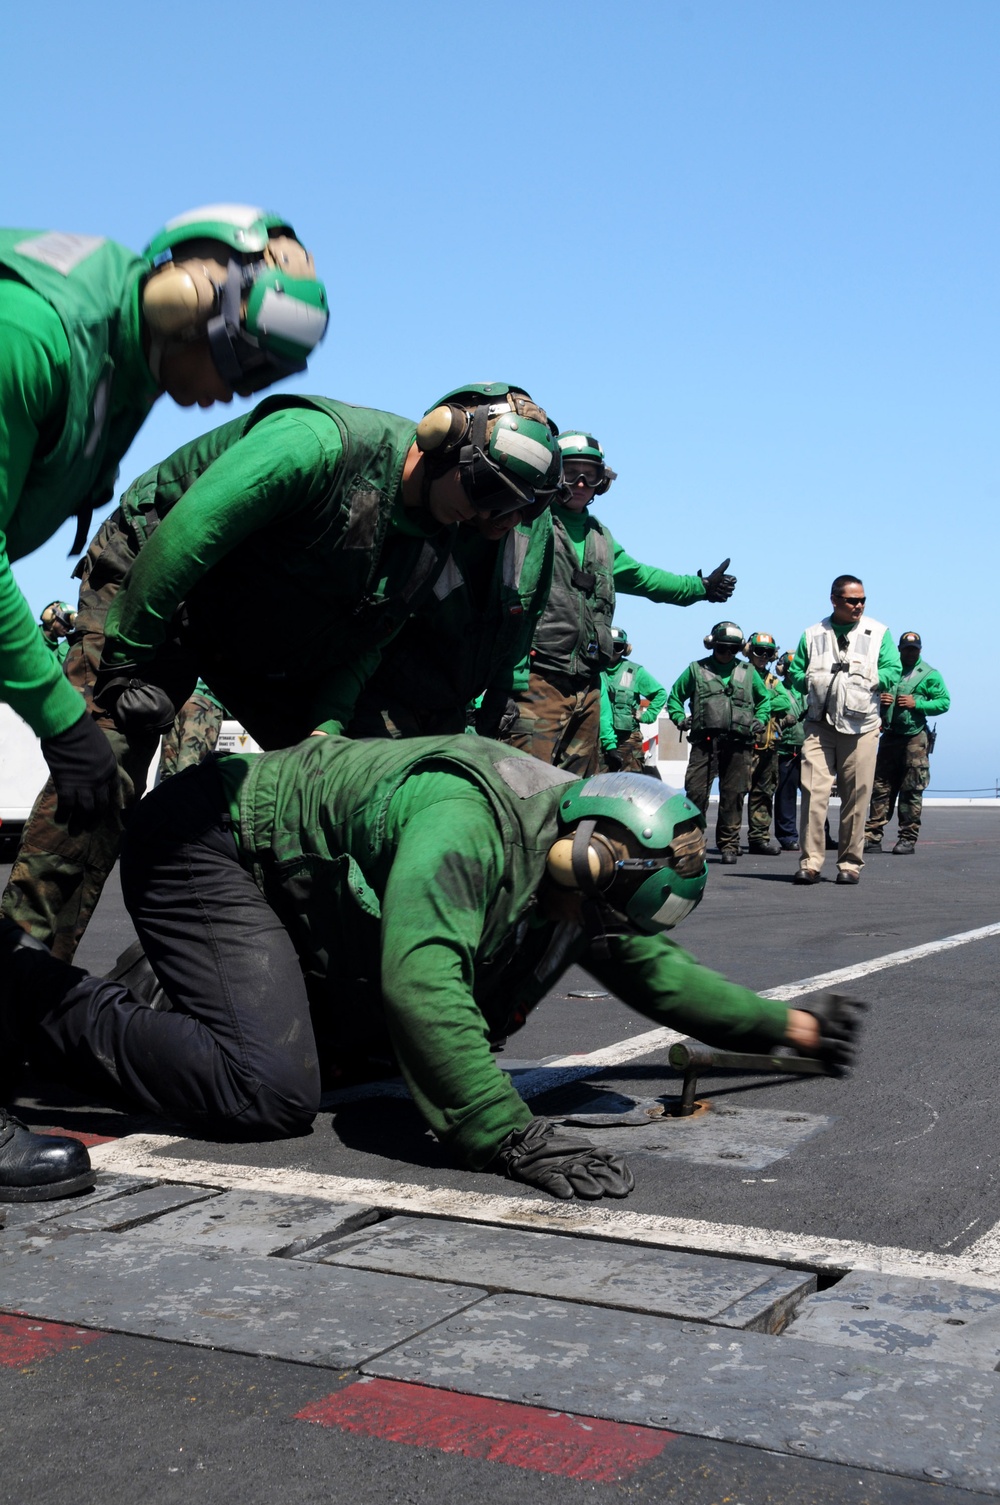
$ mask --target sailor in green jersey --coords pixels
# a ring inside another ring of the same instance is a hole
[[[64,663],[70,649],[69,636],[74,630],[77,612],[68,602],[57,600],[48,604],[40,614],[40,624],[43,637],[60,664]]]
[[[706,877],[702,820],[686,798],[638,774],[605,774],[584,782],[485,738],[460,736],[360,742],[321,736],[281,752],[211,759],[159,787],[136,810],[122,864],[123,891],[144,950],[174,1009],[152,1009],[120,982],[95,978],[57,961],[22,933],[0,932],[16,966],[14,996],[0,1014],[0,1023],[22,1022],[28,1053],[40,1034],[89,1090],[112,1087],[135,1105],[238,1139],[306,1132],[320,1102],[320,1064],[310,1024],[310,1006],[353,1049],[394,1055],[421,1114],[455,1162],[473,1169],[494,1168],[561,1196],[625,1196],[633,1178],[619,1157],[534,1117],[490,1052],[490,1041],[510,1035],[571,964],[583,963],[604,986],[646,1016],[731,1048],[768,1050],[785,1042],[840,1069],[850,1061],[855,1006],[826,999],[801,1010],[759,996],[700,966],[667,936],[701,897]]]
[[[617,591],[657,602],[685,606],[701,600],[724,601],[733,593],[735,577],[725,574],[728,559],[707,577],[676,575],[636,561],[620,546],[607,527],[588,511],[589,503],[607,492],[616,475],[606,464],[602,447],[592,435],[573,430],[559,435],[564,471],[564,489],[553,509],[555,549],[552,588],[527,661],[520,669],[517,697],[518,717],[509,740],[542,760],[586,776],[598,768],[601,671],[612,664],[611,630]]]
[[[805,630],[787,672],[787,686],[805,695],[807,703],[801,771],[802,805],[800,865],[793,881],[808,885],[819,882],[826,849],[825,822],[834,783],[841,799],[838,835],[838,884],[858,884],[863,863],[864,829],[873,783],[883,694],[894,692],[902,667],[889,628],[865,614],[865,586],[856,576],[838,575],[831,587],[832,614]]]
[[[110,500],[121,458],[162,390],[184,405],[208,406],[305,368],[305,359],[326,329],[325,294],[308,256],[282,217],[241,206],[214,206],[172,220],[140,256],[99,237],[11,230],[0,232],[0,694],[38,734],[60,798],[60,819],[85,819],[114,800],[115,772],[111,753],[58,664],[40,641],[29,609],[12,578],[9,565],[41,545],[69,516],[78,515],[78,550],[86,537],[92,510]]]
[[[602,672],[601,744],[606,766],[611,771],[620,770],[642,772],[644,768],[642,725],[654,725],[666,702],[668,692],[642,665],[627,662],[633,650],[625,628],[613,626],[611,630],[612,646],[612,664]]]
[[[761,631],[750,635],[744,647],[747,658],[764,680],[770,699],[769,713],[763,733],[755,740],[751,765],[751,773],[747,799],[748,849],[751,855],[778,855],[780,848],[771,847],[770,831],[779,770],[779,742],[782,730],[798,718],[779,677],[768,670],[768,664],[777,657],[777,644],[772,635]]]
[[[786,651],[776,662],[775,670],[790,704],[789,716],[794,713],[796,719],[792,723],[787,716],[778,740],[778,778],[774,803],[774,819],[775,835],[783,851],[799,851],[799,840],[797,822],[797,797],[800,786],[801,751],[805,734],[803,722],[806,702],[805,697],[788,686],[786,677],[792,654]]]
[[[895,691],[881,693],[883,729],[879,744],[871,802],[865,832],[865,853],[881,851],[882,834],[898,800],[898,838],[892,850],[894,855],[913,855],[919,835],[923,793],[930,781],[929,755],[932,743],[927,727],[927,716],[944,714],[950,708],[950,695],[940,673],[923,660],[921,634],[911,631],[902,634],[897,645],[903,671]]]
[[[685,777],[686,796],[705,814],[714,778],[719,777],[719,807],[716,829],[716,842],[724,865],[737,863],[743,804],[749,785],[752,748],[770,714],[770,697],[764,681],[751,663],[736,661],[736,655],[745,642],[739,625],[728,621],[717,623],[703,641],[711,651],[709,657],[691,663],[673,684],[667,699],[667,713],[678,729],[687,730],[691,749]],[[690,714],[685,716],[685,704],[690,702]]]
[[[381,656],[381,662],[361,694],[348,735],[362,737],[454,734],[473,728],[481,735],[496,736],[513,713],[512,698],[518,666],[525,660],[552,583],[553,529],[550,507],[535,507],[515,528],[499,539],[471,529],[458,529],[447,562],[425,598]],[[440,465],[466,441],[461,429],[440,450]],[[450,394],[443,409],[450,412],[459,398],[467,402],[472,394]],[[441,405],[424,416],[429,430],[446,422],[433,417]],[[537,408],[536,415],[555,437],[557,427]]]
[[[208,406],[300,370],[326,328],[325,294],[307,254],[281,217],[241,206],[215,206],[182,216],[165,227],[141,256],[103,237],[30,230],[0,229],[0,700],[10,704],[37,734],[53,780],[58,821],[76,826],[104,817],[117,799],[117,769],[113,752],[43,638],[10,567],[45,542],[70,516],[77,515],[77,551],[86,538],[93,510],[111,499],[120,462],[159,394],[166,392],[180,404]],[[86,1153],[77,1141],[33,1137],[0,1109],[0,1199],[56,1196],[93,1181]]]
[[[419,424],[400,416],[317,397],[285,396],[268,399],[250,413],[195,440],[135,481],[92,543],[83,566],[78,628],[83,637],[66,670],[93,700],[98,722],[118,755],[126,804],[139,796],[156,745],[200,675],[263,747],[284,747],[314,732],[341,732],[351,719],[357,694],[381,649],[435,583],[459,523],[495,541],[545,502],[560,473],[560,456],[541,409],[520,389],[493,382],[459,390],[463,397],[435,408]],[[50,788],[35,805],[3,901],[3,910],[65,960],[71,959],[118,853],[121,823],[113,813],[97,830],[70,837],[55,830]],[[477,430],[475,443],[449,443],[440,430],[443,411]],[[259,593],[259,630],[234,636],[231,623],[245,617],[248,590]]]

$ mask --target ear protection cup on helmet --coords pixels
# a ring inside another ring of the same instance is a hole
[[[447,452],[455,447],[464,439],[469,427],[469,414],[466,409],[450,404],[443,404],[434,408],[423,417],[417,427],[415,438],[418,448],[425,454],[440,450]]]
[[[218,306],[218,289],[201,265],[191,262],[169,262],[153,273],[147,280],[142,293],[142,312],[153,334],[162,338],[171,338],[205,325]]]
[[[605,465],[602,478],[594,489],[595,496],[602,496],[609,490],[612,483],[617,477],[618,474]]]
[[[593,896],[609,885],[615,874],[618,859],[608,841],[595,831],[596,821],[591,820],[580,823],[573,835],[560,838],[552,845],[547,856],[547,870],[555,882],[562,887],[576,889]]]
[[[712,634],[708,634],[703,639],[703,644],[706,649],[712,650],[715,645]]]

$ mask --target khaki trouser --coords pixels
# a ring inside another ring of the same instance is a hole
[[[802,750],[801,777],[802,807],[800,824],[801,868],[819,872],[825,861],[825,823],[832,789],[836,782],[841,800],[837,865],[839,870],[859,871],[863,865],[864,831],[873,784],[880,729],[877,725],[870,731],[859,735],[837,732],[826,722],[806,722],[807,732]]]

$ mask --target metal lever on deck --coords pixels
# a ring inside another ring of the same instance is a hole
[[[747,1073],[762,1072],[829,1075],[826,1068],[819,1060],[798,1056],[746,1054],[717,1050],[695,1042],[684,1042],[671,1045],[668,1057],[670,1065],[684,1072],[681,1101],[677,1117],[691,1116],[695,1109],[695,1097],[699,1075],[710,1069],[721,1068],[739,1070]]]

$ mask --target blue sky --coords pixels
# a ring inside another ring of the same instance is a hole
[[[740,581],[730,609],[744,630],[770,630],[785,647],[826,610],[832,575],[847,570],[865,578],[871,613],[897,632],[916,628],[954,694],[932,764],[935,789],[991,788],[1000,775],[997,697],[983,701],[981,661],[996,638],[1000,293],[997,274],[1000,8],[992,1],[642,0],[626,8],[558,0],[526,7],[380,1],[209,9],[180,0],[162,9],[49,2],[4,16],[4,98],[9,130],[2,182],[6,224],[104,233],[139,249],[168,217],[201,203],[228,199],[274,206],[293,221],[332,291],[328,340],[297,387],[415,416],[464,380],[510,379],[525,385],[561,424],[596,431],[620,477],[598,510],[632,555],[677,571],[707,570],[729,554]],[[668,684],[700,648],[716,609],[679,610],[621,598],[619,613],[645,666]],[[233,410],[183,412],[162,399],[122,465],[121,484]],[[15,571],[33,606],[68,593],[70,527]]]

